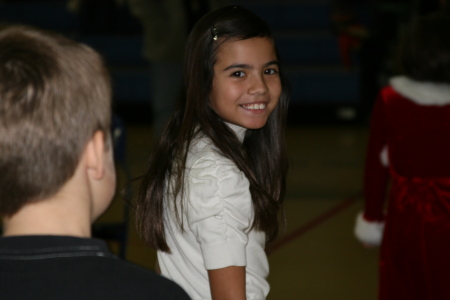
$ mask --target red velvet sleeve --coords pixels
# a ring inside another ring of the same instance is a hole
[[[387,144],[388,125],[387,122],[386,109],[383,97],[384,94],[382,90],[377,99],[374,106],[371,120],[369,141],[368,145],[364,177],[364,186],[365,208],[364,218],[369,221],[381,221],[385,218],[383,213],[387,187],[389,180],[389,168],[381,164],[380,155],[382,150]]]

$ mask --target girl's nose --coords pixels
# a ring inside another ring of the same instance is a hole
[[[268,91],[268,87],[265,81],[265,79],[263,75],[258,75],[260,76],[254,76],[253,79],[250,84],[249,89],[249,94],[256,95],[262,95],[267,93]]]

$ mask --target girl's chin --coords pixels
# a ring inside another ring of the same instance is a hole
[[[259,129],[263,127],[264,127],[267,122],[267,120],[263,121],[247,123],[239,126],[246,128],[247,129]]]

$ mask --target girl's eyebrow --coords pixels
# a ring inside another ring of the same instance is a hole
[[[227,71],[228,70],[237,68],[240,69],[251,69],[252,67],[251,65],[245,64],[232,64],[224,69],[223,71]],[[262,67],[267,67],[273,65],[279,65],[278,61],[277,60],[273,60],[268,62]]]
[[[277,60],[274,60],[270,61],[263,66],[266,67],[273,65],[277,65],[278,66],[279,64]]]

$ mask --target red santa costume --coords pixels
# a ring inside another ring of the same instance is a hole
[[[381,90],[373,110],[364,181],[365,209],[357,218],[355,234],[363,243],[375,245],[381,243],[379,285],[379,299],[411,300],[450,299],[450,85],[414,81],[406,77],[396,77],[390,80],[390,85]],[[387,188],[389,184],[387,214],[384,209]]]

